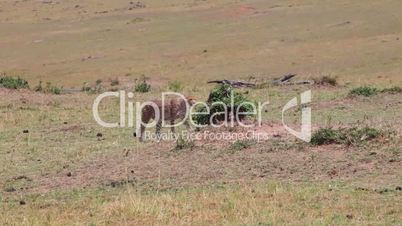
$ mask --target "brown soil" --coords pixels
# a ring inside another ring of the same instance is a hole
[[[117,186],[128,183],[141,187],[162,188],[177,188],[189,186],[207,185],[219,183],[228,183],[240,181],[250,181],[264,179],[298,181],[347,181],[358,186],[370,186],[383,187],[385,181],[391,186],[397,186],[400,180],[397,175],[402,169],[401,161],[388,152],[379,150],[375,152],[359,148],[334,145],[329,146],[315,147],[299,142],[289,142],[291,138],[281,131],[279,125],[264,125],[263,129],[275,131],[271,140],[255,144],[248,148],[236,151],[231,148],[231,141],[224,142],[208,141],[196,142],[193,148],[182,150],[175,150],[175,144],[171,142],[149,143],[146,148],[140,149],[138,146],[128,150],[100,155],[88,161],[82,162],[78,168],[66,170],[62,172],[34,178],[38,185],[33,192],[45,192],[63,189],[82,188],[103,185]]]

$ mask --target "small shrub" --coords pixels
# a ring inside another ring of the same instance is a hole
[[[345,144],[349,145],[362,143],[362,142],[380,137],[382,134],[382,132],[374,128],[367,127],[361,128],[354,127],[352,128],[335,129],[331,128],[322,128],[317,131],[312,135],[311,144],[316,145],[340,144]]]
[[[311,143],[314,145],[324,145],[336,143],[338,142],[340,134],[339,135],[339,131],[337,131],[331,128],[321,128],[312,135]]]
[[[378,90],[378,89],[373,87],[367,86],[362,86],[364,87],[360,87],[352,89],[349,94],[352,96],[364,96],[369,97],[375,95],[377,95],[379,91]]]
[[[15,78],[10,76],[6,76],[2,75],[4,76],[0,77],[0,87],[8,88],[9,89],[16,89],[25,88],[29,88],[28,82],[25,80],[18,77],[19,78]]]
[[[395,86],[395,87],[383,89],[381,92],[384,93],[397,94],[402,93],[402,88],[397,86]]]
[[[235,111],[242,103],[247,102],[252,102],[247,99],[245,95],[236,91],[229,85],[225,84],[221,84],[216,86],[211,92],[208,99],[207,103],[210,105],[210,114],[202,114],[192,115],[192,118],[195,123],[199,125],[206,125],[210,123],[212,117],[213,117],[212,121],[216,122],[225,120],[225,113],[219,114],[219,112],[225,112],[225,107],[220,104],[211,106],[213,102],[223,102],[227,107],[228,111],[233,107]],[[253,112],[253,107],[249,105],[242,105],[238,112]],[[206,107],[201,105],[196,107],[195,112],[201,113],[202,112],[206,112]],[[234,102],[232,107],[231,96],[232,91],[233,95]],[[239,119],[243,119],[243,116],[239,116]],[[226,112],[228,114],[230,112]]]
[[[349,145],[353,144],[357,144],[367,140],[371,140],[376,138],[380,136],[382,133],[376,129],[367,127],[361,128],[357,128],[353,127],[355,128],[344,129],[346,130],[342,131],[342,135],[340,138],[342,139],[343,143]]]
[[[317,78],[313,78],[314,84],[320,85],[324,85],[325,87],[325,85],[336,86],[338,85],[337,79],[336,77],[328,76],[324,76]]]
[[[184,88],[183,84],[179,81],[175,81],[177,80],[173,81],[172,81],[168,83],[168,86],[169,90],[173,91],[174,92],[181,92]]]
[[[145,76],[143,76],[143,78],[142,82],[135,85],[135,92],[145,93],[150,91],[151,87],[151,85],[147,83]]]

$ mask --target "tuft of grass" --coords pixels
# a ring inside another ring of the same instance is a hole
[[[323,77],[313,78],[314,84],[326,86],[325,85],[333,86],[337,86],[338,85],[337,78],[332,76],[321,76]]]
[[[377,88],[368,86],[362,86],[364,87],[360,87],[352,89],[349,93],[352,96],[363,96],[368,97],[373,96],[378,94],[379,90]]]
[[[12,76],[8,76],[2,75],[4,76],[0,77],[0,87],[2,87],[10,89],[14,89],[29,88],[28,82],[25,80],[18,77],[19,78],[10,77]]]
[[[195,144],[193,140],[188,140],[183,138],[183,136],[178,136],[178,138],[176,140],[176,145],[174,149],[176,151],[184,150],[188,149],[192,150],[195,146]]]
[[[44,82],[40,81],[38,85],[34,88],[34,91],[38,92],[49,93],[57,95],[60,95],[62,93],[63,89],[63,87],[60,87],[52,85],[50,82],[47,82],[45,87],[43,87],[42,83]]]
[[[250,148],[255,142],[252,140],[236,140],[235,143],[234,141],[230,147],[230,150],[235,151],[239,151]]]
[[[168,84],[169,91],[170,90],[174,92],[179,92],[183,91],[184,87],[184,86],[180,81],[174,80],[176,81],[170,81]]]
[[[84,82],[84,83],[81,89],[82,92],[90,93],[91,94],[103,92],[101,91],[104,90],[104,86],[103,88],[102,83],[103,81],[99,79],[97,80],[96,80],[95,84],[96,85],[91,87],[87,82]]]
[[[367,127],[361,128],[353,127],[351,128],[343,128],[339,129],[327,128],[322,128],[317,131],[312,135],[311,144],[316,145],[341,144],[345,144],[349,145],[362,143],[362,142],[378,138],[384,133],[374,128]]]
[[[402,93],[402,88],[397,86],[395,86],[393,87],[384,89],[380,92],[384,93],[397,94]]]
[[[110,83],[111,86],[118,86],[119,85],[119,81],[116,77],[116,79],[112,79]]]

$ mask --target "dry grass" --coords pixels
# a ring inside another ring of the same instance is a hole
[[[212,225],[402,225],[401,193],[393,188],[401,185],[401,136],[402,105],[399,94],[382,93],[368,98],[347,98],[350,88],[367,85],[382,88],[402,85],[400,73],[402,44],[401,20],[396,19],[402,9],[400,0],[372,1],[266,0],[174,1],[148,0],[145,8],[129,10],[130,0],[105,1],[86,0],[76,1],[25,1],[2,1],[0,9],[0,73],[27,79],[33,87],[40,80],[59,86],[80,89],[85,81],[92,85],[100,79],[118,89],[132,90],[136,80],[144,75],[149,78],[151,89],[149,93],[136,93],[135,100],[143,101],[159,97],[161,91],[168,90],[170,80],[183,85],[183,92],[205,101],[212,87],[206,84],[207,80],[221,78],[247,80],[252,74],[258,82],[267,81],[282,74],[297,73],[300,79],[330,74],[337,78],[338,86],[295,86],[248,90],[251,100],[272,102],[263,116],[264,123],[276,125],[281,122],[281,108],[290,100],[306,89],[313,88],[313,123],[315,127],[326,126],[342,127],[355,126],[368,126],[380,129],[396,129],[396,137],[362,144],[356,147],[334,146],[315,148],[280,134],[271,142],[247,145],[234,152],[227,143],[195,143],[194,148],[172,152],[173,143],[139,144],[132,137],[132,128],[103,130],[92,119],[91,106],[95,96],[79,93],[57,96],[24,90],[0,90],[0,225]],[[114,121],[118,115],[117,100],[108,100],[101,107],[102,117]],[[287,112],[286,122],[299,124],[300,108]],[[390,191],[381,193],[373,190],[385,188]],[[359,186],[366,186],[368,190],[354,190]],[[164,173],[165,178],[158,178],[158,171]],[[118,84],[110,79],[118,79]]]
[[[361,85],[375,83],[386,85],[401,81],[400,70],[401,64],[400,57],[402,37],[400,20],[394,18],[401,11],[402,6],[398,0],[387,0],[387,3],[343,0],[339,1],[327,1],[307,0],[295,2],[290,0],[282,1],[247,0],[240,3],[234,0],[208,1],[167,1],[157,0],[147,1],[145,9],[128,10],[130,1],[122,0],[100,3],[92,0],[80,1],[60,1],[56,4],[46,4],[32,0],[19,2],[3,1],[0,16],[0,49],[0,71],[4,71],[11,75],[20,75],[35,85],[40,80],[60,86],[80,86],[85,82],[93,82],[99,79],[105,80],[109,78],[129,76],[137,78],[144,74],[157,81],[167,79],[180,81],[189,86],[196,87],[208,79],[221,78],[246,78],[251,75],[256,75],[262,79],[272,78],[287,73],[296,73],[307,78],[329,73],[346,83],[351,82]],[[144,22],[128,23],[136,18],[143,18]],[[108,13],[95,13],[104,11]]]
[[[3,205],[0,219],[3,224],[36,225],[146,225],[289,225],[389,225],[401,223],[402,208],[399,204],[402,200],[402,196],[394,191],[382,194],[371,191],[358,191],[339,184],[320,184],[310,185],[306,184],[260,183],[232,185],[170,191],[142,193],[129,188],[118,191],[77,192],[69,194],[60,194],[56,196],[48,194],[43,197],[30,198],[24,206],[11,202]],[[105,198],[111,193],[118,193],[117,198]],[[71,196],[66,200],[66,195]]]

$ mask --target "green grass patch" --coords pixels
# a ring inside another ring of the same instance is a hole
[[[145,76],[143,76],[143,78],[141,82],[140,83],[136,83],[135,87],[134,88],[135,92],[144,93],[146,93],[150,91],[151,87],[151,85],[147,83]]]
[[[10,89],[16,89],[29,88],[29,85],[27,81],[18,77],[19,78],[10,77],[12,76],[8,76],[2,75],[4,76],[0,77],[0,87],[2,87]]]
[[[380,92],[379,91],[377,88],[368,86],[362,86],[364,87],[360,87],[352,89],[349,93],[350,96],[363,96],[368,97],[376,95]]]
[[[230,146],[230,150],[235,151],[239,151],[250,148],[251,146],[255,144],[255,141],[253,140],[237,140]]]
[[[360,128],[355,127],[351,128],[342,128],[338,129],[328,128],[322,128],[315,132],[312,137],[311,143],[314,145],[343,144],[351,145],[353,144],[357,144],[380,137],[384,133],[376,129],[368,127]]]
[[[176,92],[180,92],[183,91],[184,87],[184,86],[180,81],[174,80],[176,81],[171,81],[168,83],[168,87],[170,91]]]

